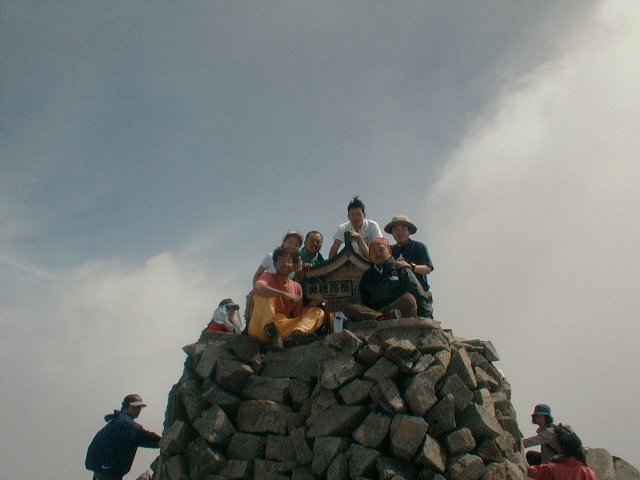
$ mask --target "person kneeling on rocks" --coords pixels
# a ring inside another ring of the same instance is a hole
[[[403,318],[420,316],[421,317],[429,317],[429,298],[411,269],[399,268],[391,254],[391,250],[388,241],[382,237],[372,241],[369,246],[369,257],[373,264],[363,274],[359,284],[359,288],[362,305],[351,304],[344,306],[343,310],[349,319],[356,321],[378,319]]]
[[[314,306],[303,308],[302,297],[302,289],[300,284],[289,278],[293,265],[293,260],[291,255],[285,248],[279,247],[274,250],[272,256],[276,273],[263,273],[254,284],[254,303],[248,330],[248,334],[256,338],[262,343],[269,343],[269,347],[273,349],[283,349],[283,340],[291,337],[298,342],[303,343],[304,338],[313,337],[313,333],[322,325],[324,318],[324,310]]]

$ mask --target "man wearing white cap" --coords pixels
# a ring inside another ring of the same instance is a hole
[[[420,282],[429,299],[428,306],[428,317],[433,318],[433,312],[432,297],[429,291],[429,285],[427,279],[427,275],[433,271],[434,267],[425,244],[410,238],[411,235],[416,233],[417,228],[406,215],[394,215],[391,220],[384,228],[385,232],[392,235],[394,239],[397,243],[391,247],[392,255],[396,261],[396,268],[410,268]]]
[[[101,430],[97,432],[88,448],[85,464],[86,468],[94,473],[94,480],[121,480],[130,470],[138,447],[158,448],[161,437],[156,433],[146,430],[139,424],[134,421],[146,405],[139,394],[129,394],[123,399],[121,410],[116,410],[111,414],[107,414],[104,418],[107,423]]]

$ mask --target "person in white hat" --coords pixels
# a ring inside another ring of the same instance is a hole
[[[429,299],[429,309],[428,316],[433,319],[433,309],[432,298],[427,278],[427,275],[433,271],[434,267],[425,244],[421,242],[411,239],[410,235],[416,234],[417,228],[406,215],[394,215],[391,220],[384,228],[385,232],[392,235],[396,243],[391,248],[393,258],[396,259],[396,268],[410,268],[413,272],[420,282]]]

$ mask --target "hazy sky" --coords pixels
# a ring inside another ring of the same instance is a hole
[[[637,400],[640,396],[636,347],[640,332],[637,304],[640,264],[640,3],[634,1],[298,2],[45,2],[1,0],[0,4],[1,278],[0,302],[1,418],[0,465],[8,479],[89,479],[83,465],[87,444],[126,393],[140,392],[149,406],[139,419],[144,426],[160,432],[169,389],[182,374],[183,346],[196,340],[218,302],[229,295],[242,304],[256,267],[289,228],[324,232],[326,255],[338,223],[346,221],[346,203],[357,193],[366,203],[368,216],[383,225],[395,214],[408,214],[419,227],[415,238],[427,244],[437,269],[430,275],[436,318],[460,337],[492,339],[502,358],[498,365],[509,379],[522,433],[533,434],[529,416],[534,403],[551,403],[556,419],[571,424],[590,447],[603,447],[639,467]],[[144,471],[157,452],[140,450],[129,479]]]

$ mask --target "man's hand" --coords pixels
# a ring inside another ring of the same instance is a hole
[[[293,304],[295,304],[301,301],[302,297],[299,295],[287,292],[282,292],[284,298],[288,300]]]
[[[403,260],[397,260],[395,263],[396,267],[401,269],[404,268],[409,268],[411,267],[410,263],[407,262]]]

